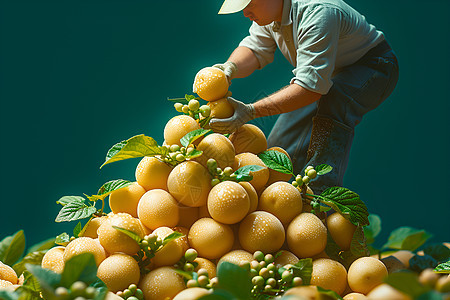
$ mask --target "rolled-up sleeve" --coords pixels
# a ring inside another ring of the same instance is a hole
[[[260,65],[259,67],[262,68],[274,60],[274,54],[276,50],[277,46],[269,30],[266,26],[259,26],[254,21],[249,30],[250,35],[244,38],[239,45],[246,47],[252,50],[258,60]]]
[[[338,9],[331,7],[318,6],[311,9],[308,14],[304,17],[298,27],[297,38],[298,38],[297,61],[296,67],[293,71],[294,77],[290,83],[295,83],[309,90],[323,95],[327,93],[333,84],[331,79],[335,64],[341,19],[341,13]]]

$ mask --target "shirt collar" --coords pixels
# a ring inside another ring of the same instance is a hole
[[[291,24],[292,23],[291,14],[291,0],[283,0],[283,5],[282,18],[281,23],[279,22],[274,22],[273,25],[273,29],[274,31],[278,31],[281,26],[286,26]]]

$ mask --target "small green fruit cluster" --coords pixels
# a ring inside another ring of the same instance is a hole
[[[184,255],[176,265],[176,269],[177,268],[189,273],[193,273],[198,264],[193,261],[197,258],[198,254],[196,250],[192,248],[188,249],[187,249]]]
[[[207,167],[209,171],[213,178],[211,181],[211,185],[214,186],[223,181],[236,181],[237,177],[237,175],[236,175],[231,167],[227,167],[222,170],[222,169],[218,167],[216,160],[212,158],[209,158],[207,162]]]
[[[172,144],[174,145],[166,146],[162,146],[167,148],[168,150],[168,154],[162,157],[162,160],[167,163],[174,165],[178,164],[184,161],[189,158],[192,153],[194,152],[195,148],[191,145],[187,147],[181,147],[176,144]]]
[[[175,103],[174,106],[177,111],[190,116],[197,120],[202,118],[201,117],[205,118],[209,117],[211,112],[211,108],[207,105],[204,105],[200,106],[200,102],[195,99],[191,99],[188,103],[183,105],[182,103]]]
[[[163,240],[155,234],[151,233],[153,234],[146,235],[139,243],[139,245],[141,249],[137,254],[139,258],[140,263],[141,271],[148,265],[150,264],[150,259],[154,257],[155,253],[161,248],[163,244]]]
[[[314,168],[313,166],[308,166],[305,170],[305,175],[303,176],[299,174],[296,177],[294,181],[292,181],[292,185],[300,188],[304,185],[308,185],[311,181],[317,177],[317,172]]]
[[[72,284],[70,288],[68,289],[64,287],[60,287],[56,288],[55,293],[57,299],[62,300],[66,300],[70,299],[81,300],[94,299],[97,295],[97,291],[94,287],[90,286],[87,286],[87,284],[81,281],[77,281]]]
[[[252,278],[252,282],[253,286],[252,290],[252,294],[256,295],[260,293],[277,294],[283,292],[288,288],[294,286],[302,285],[304,281],[299,277],[294,277],[292,269],[292,265],[286,265],[280,268],[275,265],[275,257],[271,254],[265,254],[261,251],[256,251],[253,255],[253,260],[249,263],[247,262],[240,265],[240,266],[249,271]]]
[[[134,284],[130,284],[130,286],[126,289],[124,291],[120,291],[116,293],[116,294],[124,299],[131,300],[142,300],[144,299],[144,295],[141,289],[137,288],[138,287]]]
[[[193,273],[193,278],[188,280],[186,284],[187,288],[198,287],[207,288],[205,289],[210,289],[214,288],[218,286],[218,278],[216,277],[210,279],[208,273],[206,269],[201,268],[196,272]]]

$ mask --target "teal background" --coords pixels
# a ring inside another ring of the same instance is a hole
[[[161,143],[164,124],[176,113],[167,97],[179,97],[191,92],[193,77],[200,68],[224,61],[247,32],[250,22],[241,13],[223,16],[216,15],[221,4],[221,0],[171,1],[133,0],[45,1],[1,0],[0,5],[0,58],[1,142],[0,153],[1,195],[0,238],[24,228],[29,245],[72,229],[76,224],[53,223],[60,207],[54,202],[64,195],[94,194],[105,181],[121,178],[134,181],[134,171],[139,159],[114,163],[99,169],[109,148],[115,143],[143,132]],[[448,90],[450,61],[449,22],[450,1],[446,0],[414,1],[373,1],[349,0],[348,2],[385,33],[398,56],[400,64],[400,80],[392,96],[375,111],[369,113],[358,127],[345,180],[345,186],[359,193],[371,212],[381,215],[384,226],[378,243],[384,243],[390,231],[400,226],[410,226],[434,233],[433,241],[450,241],[449,230],[449,130],[450,126]],[[278,52],[274,63],[246,79],[236,80],[230,88],[236,98],[248,102],[275,91],[288,83],[291,77],[291,66]],[[266,118],[258,123],[267,134],[275,118]]]

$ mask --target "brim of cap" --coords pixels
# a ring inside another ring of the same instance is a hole
[[[219,11],[218,14],[229,14],[238,12],[244,9],[251,1],[252,0],[225,0],[222,5],[222,6]]]

